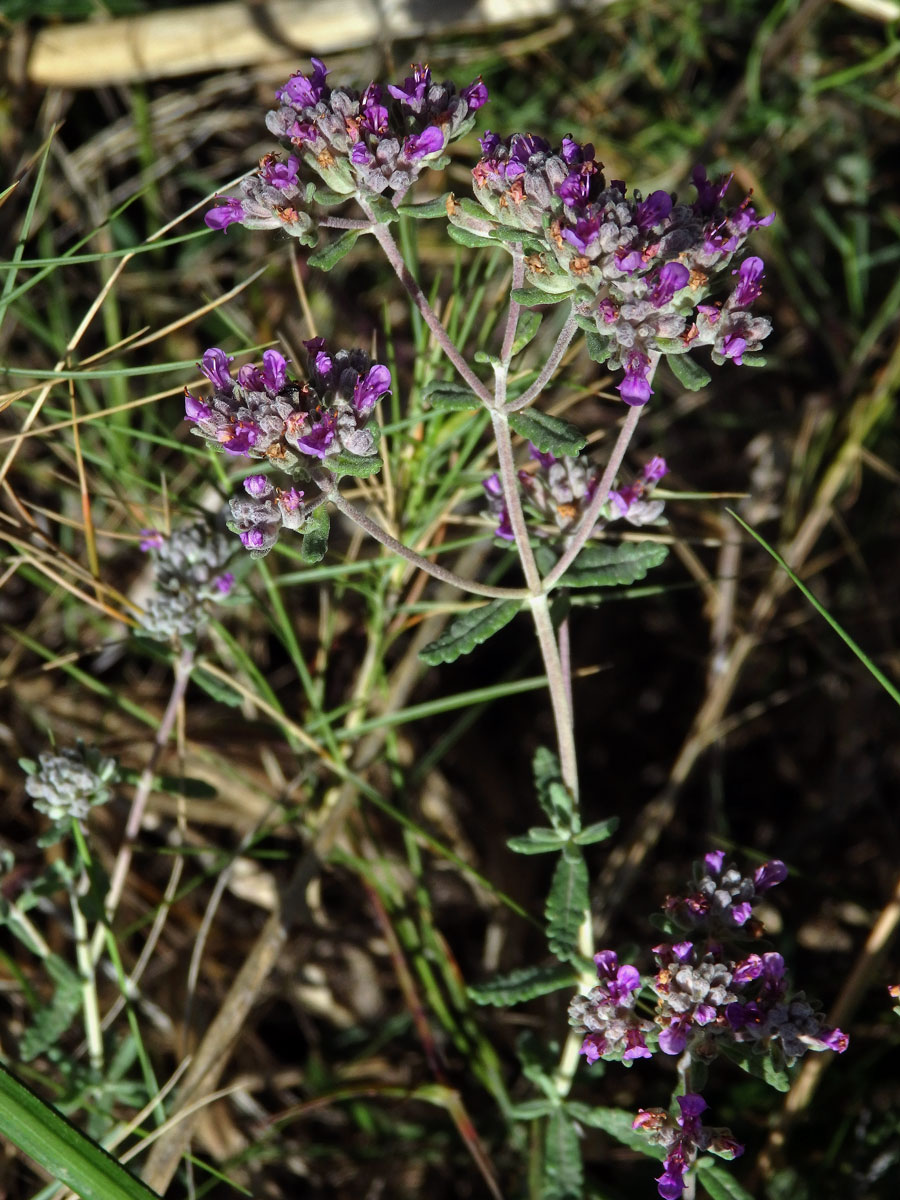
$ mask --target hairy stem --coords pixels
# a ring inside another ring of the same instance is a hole
[[[614,482],[642,411],[642,406],[632,406],[629,410],[591,503],[585,511],[562,556],[544,579],[544,586],[549,592],[579,554],[590,536]]]
[[[447,358],[480,401],[489,407],[493,401],[487,386],[477,377],[452,341],[437,315],[432,308],[420,286],[411,273],[387,225],[379,222],[367,202],[360,196],[359,204],[372,224],[372,232]]]
[[[415,567],[442,581],[471,594],[500,599],[524,599],[530,594],[527,590],[520,588],[497,587],[466,579],[418,554],[392,536],[365,513],[348,502],[339,492],[336,485],[317,480],[326,492],[327,499],[340,511],[376,540]]]
[[[91,961],[96,964],[104,946],[105,930],[111,923],[123,891],[131,862],[134,844],[139,834],[146,805],[153,787],[158,762],[170,735],[186,691],[194,661],[194,648],[183,648],[175,663],[173,685],[167,705],[155,736],[151,755],[139,778],[104,904],[106,921],[97,925],[91,945]]]
[[[569,315],[560,331],[553,349],[548,357],[537,378],[523,394],[514,401],[507,405],[507,411],[517,411],[530,405],[543,391],[556,370],[578,327],[574,313],[570,307]]]

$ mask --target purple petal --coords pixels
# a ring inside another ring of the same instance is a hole
[[[780,860],[772,860],[760,866],[754,874],[754,881],[757,891],[761,892],[779,884],[787,878],[788,872],[786,865]]]
[[[208,210],[204,216],[204,223],[211,229],[224,231],[230,224],[242,221],[245,215],[241,201],[235,198],[226,198],[223,203]]]
[[[158,549],[162,546],[165,540],[161,532],[151,529],[145,529],[140,531],[143,539],[139,544],[140,551],[146,552]]]
[[[210,419],[212,415],[212,409],[198,398],[185,389],[185,416],[187,420],[196,421],[202,421]]]
[[[462,98],[466,103],[469,111],[474,111],[482,107],[488,101],[488,90],[480,75],[476,80],[462,90],[460,94]]]
[[[360,377],[354,387],[353,402],[354,407],[359,414],[364,415],[371,411],[379,399],[390,390],[391,382],[391,374],[387,367],[376,363],[369,370],[365,377]]]
[[[444,134],[438,126],[427,126],[420,134],[408,137],[404,143],[404,155],[411,160],[416,160],[438,152],[442,149],[445,143]]]
[[[671,195],[664,191],[659,190],[652,193],[635,208],[634,220],[638,227],[645,231],[661,223],[670,214],[673,204]]]
[[[204,352],[199,369],[216,387],[231,391],[233,384],[228,365],[234,358],[227,355],[219,348],[210,348]]]
[[[262,375],[267,388],[272,392],[278,392],[284,387],[286,376],[286,370],[287,360],[276,350],[270,349],[263,352],[263,368]]]
[[[261,497],[271,490],[271,486],[267,477],[261,474],[257,474],[246,477],[243,481],[243,485],[248,494],[256,498]]]
[[[725,850],[716,850],[706,854],[704,860],[706,867],[710,874],[717,875],[721,872],[725,857]]]
[[[234,573],[227,572],[213,579],[214,585],[223,595],[227,595],[230,591],[234,583],[235,579]]]

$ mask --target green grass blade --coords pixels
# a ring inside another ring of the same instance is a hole
[[[8,1072],[0,1066],[0,1131],[34,1161],[85,1200],[150,1200],[157,1195],[129,1172],[104,1150]]]
[[[803,583],[776,551],[749,525],[733,510],[727,509],[730,514],[770,555],[787,574],[796,586],[817,611],[827,622],[896,703],[900,704],[900,690],[887,678],[862,649],[830,614],[816,597]]]

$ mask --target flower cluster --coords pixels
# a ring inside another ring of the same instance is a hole
[[[752,915],[753,905],[772,887],[786,879],[786,867],[778,860],[767,862],[748,877],[729,864],[721,850],[707,854],[688,895],[669,898],[664,905],[672,930],[691,930],[692,939],[657,945],[652,949],[658,971],[647,981],[657,999],[653,1019],[636,1009],[643,982],[635,966],[620,964],[614,951],[605,950],[595,956],[599,983],[585,996],[575,996],[569,1008],[570,1025],[585,1035],[581,1050],[590,1064],[598,1060],[631,1062],[651,1056],[656,1049],[668,1056],[680,1056],[680,1066],[689,1071],[691,1063],[708,1063],[725,1050],[739,1061],[766,1056],[777,1071],[811,1050],[844,1052],[849,1040],[841,1030],[829,1026],[802,992],[792,992],[782,956],[775,952],[748,952],[749,939],[761,936],[764,929]],[[681,1196],[680,1173],[673,1171],[659,1194],[668,1198]]]
[[[32,760],[20,759],[20,765],[27,774],[25,789],[37,810],[50,818],[53,823],[51,828],[41,839],[42,845],[52,844],[63,836],[72,820],[85,821],[91,808],[106,803],[111,797],[110,785],[117,777],[118,765],[114,759],[102,756],[95,747],[88,747],[79,742],[75,747],[67,748],[58,753],[42,753],[37,763]]]
[[[217,449],[235,455],[265,460],[299,479],[309,479],[315,466],[338,469],[341,454],[373,459],[376,454],[376,438],[370,423],[376,404],[391,389],[391,374],[386,366],[372,362],[363,350],[340,350],[332,354],[321,337],[304,342],[309,357],[308,381],[302,383],[288,375],[286,359],[276,350],[266,350],[261,365],[244,364],[233,378],[229,365],[233,360],[217,347],[206,350],[199,368],[213,386],[213,395],[206,401],[185,390],[185,415],[196,433]],[[296,531],[301,527],[313,506],[302,504],[304,493],[293,486],[281,489],[260,473],[244,479],[245,495],[231,499],[232,528],[256,558],[272,549],[282,526]]]
[[[663,1174],[657,1178],[659,1195],[665,1200],[678,1200],[685,1188],[684,1176],[701,1151],[708,1151],[730,1160],[743,1154],[744,1148],[733,1137],[729,1129],[703,1126],[699,1116],[709,1107],[702,1096],[696,1093],[687,1093],[676,1097],[681,1114],[674,1118],[660,1108],[641,1109],[632,1127],[647,1134],[650,1143],[666,1147]]]
[[[474,169],[475,194],[493,225],[522,230],[527,280],[548,293],[575,293],[576,311],[592,321],[601,342],[594,356],[626,371],[618,390],[626,404],[644,405],[652,393],[649,380],[655,355],[681,355],[694,346],[711,345],[714,361],[742,364],[744,354],[757,350],[772,328],[767,318],[753,317],[748,309],[761,292],[763,260],[749,257],[732,272],[739,278],[723,303],[702,303],[716,278],[725,272],[753,229],[771,223],[775,214],[759,217],[747,198],[736,208],[727,210],[721,205],[731,177],[710,182],[702,165],[692,172],[697,199],[688,205],[666,191],[654,191],[645,198],[620,180],[606,181],[592,147],[565,137],[558,151],[539,136],[518,134],[504,140],[489,131],[481,140],[483,156]],[[485,222],[472,224],[469,207],[456,205],[450,213],[451,222],[485,232]]]
[[[227,538],[211,529],[206,520],[201,518],[175,530],[168,537],[156,530],[145,530],[141,549],[152,554],[155,561],[154,590],[145,605],[140,624],[151,636],[162,639],[194,636],[206,619],[210,603],[220,601],[230,590],[234,581],[233,573],[222,571],[232,553]]]
[[[473,125],[475,112],[487,102],[487,89],[480,77],[458,92],[453,82],[435,83],[427,66],[416,65],[401,85],[371,83],[361,94],[350,88],[331,88],[325,80],[329,72],[322,61],[314,57],[310,74],[296,73],[275,94],[280,106],[266,114],[267,129],[292,149],[286,161],[270,155],[262,160],[258,173],[242,185],[243,198],[229,198],[206,214],[209,227],[221,230],[236,222],[251,228],[282,227],[305,242],[310,238],[310,218],[291,203],[301,195],[307,201],[315,194],[302,186],[298,172],[302,160],[335,194],[377,196],[390,191],[397,205],[423,169],[445,165],[442,155],[448,144],[466,133]]]
[[[600,472],[583,456],[558,457],[529,445],[531,462],[517,473],[527,511],[534,518],[533,529],[542,536],[552,537],[574,531],[591,502],[600,481]],[[658,456],[650,460],[631,484],[611,491],[593,532],[600,532],[609,522],[624,518],[631,525],[640,526],[656,522],[663,513],[663,501],[649,498],[654,486],[668,472],[665,460]],[[495,535],[509,542],[514,539],[499,477],[495,472],[484,483],[491,518],[497,522]]]
[[[206,350],[199,368],[214,386],[213,396],[206,402],[185,390],[185,418],[194,423],[194,431],[217,448],[232,454],[268,460],[288,470],[295,469],[303,458],[324,460],[343,451],[362,456],[375,455],[376,445],[372,431],[367,428],[376,403],[390,390],[391,376],[385,365],[373,364],[362,350],[328,352],[323,338],[314,339],[304,343],[309,355],[309,382],[301,384],[287,374],[287,361],[277,350],[264,351],[262,365],[243,365],[233,378],[228,365],[234,360],[217,347]]]

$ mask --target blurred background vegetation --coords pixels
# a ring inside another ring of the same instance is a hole
[[[898,888],[900,767],[895,706],[755,544],[739,537],[724,507],[737,504],[891,678],[898,677],[900,478],[895,400],[900,368],[900,41],[893,7],[814,0],[632,1],[561,9],[537,22],[430,34],[328,54],[333,81],[401,78],[410,60],[463,84],[481,72],[492,95],[478,128],[592,140],[610,175],[642,189],[683,189],[695,161],[725,171],[777,222],[755,235],[773,327],[764,371],[719,370],[699,395],[661,374],[632,458],[667,457],[672,555],[641,598],[572,614],[575,700],[587,821],[621,816],[618,838],[593,850],[604,943],[625,951],[653,937],[646,921],[710,845],[787,861],[792,872],[766,920],[797,979],[851,1035],[851,1050],[808,1083],[799,1105],[722,1065],[706,1092],[716,1117],[748,1145],[732,1172],[755,1197],[893,1197],[900,1153],[900,1030],[886,988],[900,978],[892,937]],[[172,1073],[214,1016],[298,859],[323,829],[335,779],[323,759],[376,734],[352,766],[364,784],[306,891],[290,937],[243,1027],[220,1084],[231,1090],[197,1121],[194,1151],[235,1185],[194,1167],[194,1195],[454,1197],[538,1194],[529,1178],[529,1132],[507,1129],[500,1096],[529,1096],[513,1047],[524,1031],[542,1048],[565,1038],[565,992],[510,1011],[473,1008],[463,986],[535,960],[544,950],[524,912],[539,912],[543,864],[511,855],[504,842],[533,819],[529,757],[553,736],[528,625],[518,621],[465,661],[434,671],[416,665],[416,637],[453,604],[389,562],[361,569],[371,551],[340,526],[323,567],[304,569],[289,542],[260,565],[241,562],[236,598],[211,629],[165,769],[206,783],[194,795],[154,794],[116,934],[130,970],[158,913],[166,911],[137,1005],[143,1039],[161,1081]],[[434,422],[418,393],[439,360],[383,263],[365,241],[328,276],[314,272],[277,236],[204,230],[201,203],[273,147],[263,122],[274,88],[318,48],[294,48],[273,64],[75,88],[30,81],[28,47],[63,18],[97,19],[97,5],[0,3],[7,54],[0,131],[3,160],[0,463],[0,763],[9,900],[46,866],[16,758],[82,737],[140,771],[172,685],[166,649],[134,637],[127,603],[148,586],[139,530],[219,507],[240,474],[185,435],[181,391],[207,345],[243,352],[277,340],[293,353],[314,328],[336,345],[373,344],[391,361],[396,387],[386,419],[394,481],[362,489],[401,529],[497,578],[514,577],[480,517],[481,431],[458,416]],[[467,347],[491,346],[508,261],[459,249],[432,223],[403,234],[426,288]],[[141,1106],[129,1093],[83,1085],[77,1022],[22,1072],[96,1135]],[[28,955],[0,929],[0,1049],[9,1063],[49,992]],[[576,349],[548,399],[601,443],[619,415],[608,378]],[[653,1196],[652,1163],[592,1130],[584,1140],[589,1197]],[[667,1103],[672,1081],[656,1063],[632,1071],[584,1069],[575,1090],[581,1100],[627,1108]],[[455,146],[448,181],[425,179],[419,196],[464,189],[479,148],[474,134]],[[91,846],[111,863],[127,811],[126,798],[94,815]],[[0,1189],[9,1198],[36,1195],[40,1177],[6,1146]],[[35,918],[63,954],[67,934],[48,895]],[[155,5],[115,2],[109,15],[149,12]],[[100,980],[105,1012],[117,995],[113,978]]]

